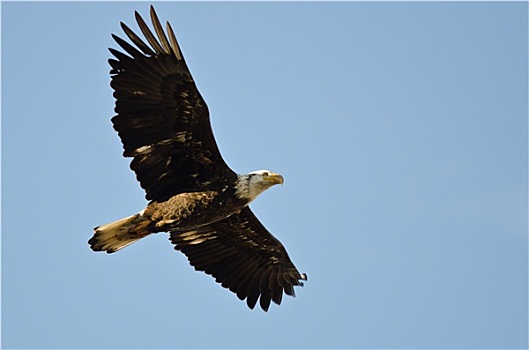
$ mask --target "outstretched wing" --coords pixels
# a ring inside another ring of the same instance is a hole
[[[135,15],[139,26],[148,43],[148,45],[126,25],[121,23],[123,30],[135,47],[113,34],[114,39],[126,53],[113,49],[108,49],[117,58],[108,60],[111,66],[111,86],[114,90],[116,116],[112,118],[113,125],[120,137],[124,147],[124,157],[134,157],[131,163],[131,169],[135,172],[141,187],[145,189],[147,200],[163,201],[178,193],[200,190],[204,190],[208,183],[214,182],[218,176],[234,181],[236,175],[224,162],[214,138],[210,123],[208,109],[195,84],[183,57],[171,26],[167,23],[168,39],[152,6],[150,12],[157,39],[140,15],[136,11]]]
[[[253,309],[258,299],[263,310],[267,311],[272,300],[277,304],[281,303],[283,291],[288,295],[295,296],[293,286],[303,286],[301,280],[307,280],[306,274],[300,274],[290,259],[284,247],[260,222],[248,206],[238,213],[218,222],[196,230],[185,232],[172,232],[170,238],[176,249],[182,251],[196,270],[202,271],[214,277],[216,281],[236,294],[240,300],[247,299],[247,305]]]

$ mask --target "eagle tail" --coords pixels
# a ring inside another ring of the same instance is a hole
[[[152,222],[140,213],[108,224],[102,225],[94,228],[95,233],[92,238],[88,241],[92,250],[97,251],[105,251],[110,254],[115,252],[131,244],[152,233],[149,227]]]

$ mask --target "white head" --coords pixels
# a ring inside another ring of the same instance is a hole
[[[238,182],[236,186],[236,194],[238,197],[247,199],[251,202],[259,195],[264,191],[274,185],[279,184],[283,184],[284,180],[280,174],[274,173],[268,170],[259,170],[243,175],[238,175]]]

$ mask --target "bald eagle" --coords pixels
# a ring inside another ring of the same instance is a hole
[[[175,249],[184,253],[194,268],[212,276],[220,284],[234,293],[252,309],[259,300],[262,310],[267,311],[271,302],[281,303],[283,293],[294,296],[294,286],[302,286],[307,277],[296,269],[283,246],[262,224],[248,206],[254,199],[271,186],[283,183],[283,176],[265,169],[245,174],[239,174],[230,169],[223,159],[216,144],[210,124],[208,108],[197,88],[182,54],[171,26],[167,23],[167,37],[152,6],[150,14],[156,37],[139,14],[135,12],[136,21],[148,44],[122,22],[121,27],[133,45],[113,34],[113,38],[125,52],[109,49],[115,58],[109,59],[111,79],[111,86],[114,90],[116,115],[111,120],[122,142],[125,156],[133,158],[130,165],[146,195],[149,202],[145,209],[136,214],[114,222],[96,227],[94,235],[88,242],[93,250],[113,253],[153,233],[168,232]]]

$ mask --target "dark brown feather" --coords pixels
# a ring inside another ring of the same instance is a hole
[[[127,26],[122,23],[122,28],[133,45],[114,35],[113,37],[126,54],[114,49],[109,49],[116,59],[110,59],[112,80],[111,87],[115,90],[116,106],[115,110],[117,115],[111,120],[124,145],[124,156],[134,158],[131,167],[145,192],[147,200],[164,201],[180,192],[205,190],[209,186],[218,182],[233,183],[237,176],[224,162],[214,138],[210,123],[207,105],[198,90],[182,55],[171,27],[167,26],[169,33],[169,41],[165,34],[153,8],[151,6],[151,17],[157,38],[137,12],[136,17],[139,27],[146,38],[147,44]]]
[[[249,208],[245,207],[238,213],[218,222],[193,231],[185,232],[172,232],[170,238],[176,249],[182,251],[188,258],[192,266],[213,276],[218,283],[235,293],[242,300],[246,299],[248,306],[253,309],[259,299],[261,308],[267,312],[271,301],[280,305],[283,293],[294,296],[294,286],[303,286],[302,281],[306,280],[306,276],[299,273],[290,259],[284,247],[259,221]]]

